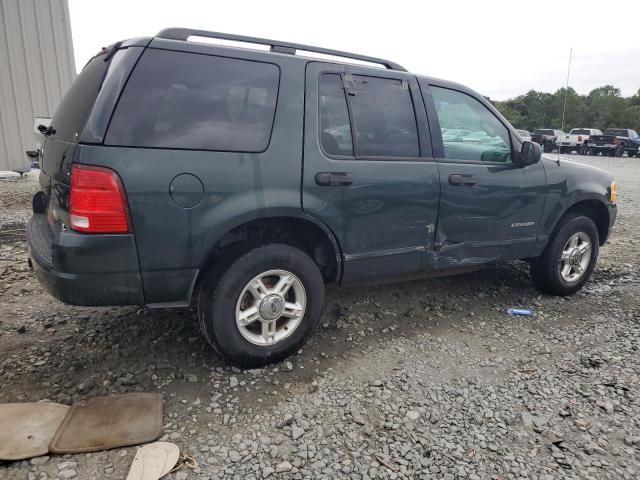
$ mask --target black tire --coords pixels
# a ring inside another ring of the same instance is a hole
[[[616,147],[613,153],[613,156],[618,157],[622,157],[624,153],[625,149],[624,145],[620,145]]]
[[[589,150],[588,146],[584,144],[578,148],[577,153],[580,155],[587,155]]]
[[[558,150],[559,152],[557,153],[564,154],[565,152],[565,147],[559,147]]]
[[[588,148],[587,154],[590,156],[597,156],[598,152],[593,148]]]
[[[543,147],[543,151],[546,153],[548,153],[552,152],[554,147],[553,146],[551,143],[545,143]]]
[[[537,289],[554,295],[565,296],[571,295],[578,291],[590,277],[596,265],[599,251],[599,238],[596,224],[589,218],[580,214],[570,214],[563,219],[552,236],[545,250],[541,256],[530,261],[530,270],[533,282]],[[570,238],[578,232],[583,232],[588,236],[591,243],[591,253],[589,262],[584,274],[574,282],[566,282],[560,272],[560,258],[564,247]]]
[[[240,256],[228,266],[213,268],[206,276],[199,294],[198,305],[198,315],[202,331],[207,341],[219,354],[237,365],[249,368],[261,366],[279,361],[293,354],[307,342],[319,323],[324,301],[324,285],[321,273],[312,259],[299,249],[284,244],[273,244],[255,248]],[[285,270],[294,274],[302,283],[306,296],[306,309],[302,320],[290,335],[271,345],[256,345],[243,337],[236,323],[236,304],[245,286],[255,277],[265,272],[277,269]]]

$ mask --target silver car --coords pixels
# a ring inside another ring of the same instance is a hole
[[[518,129],[517,132],[524,141],[531,141],[531,134],[529,131],[525,130]]]

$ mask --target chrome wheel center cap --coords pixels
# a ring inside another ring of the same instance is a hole
[[[270,294],[265,297],[261,302],[259,308],[259,312],[261,317],[266,320],[275,320],[279,318],[282,314],[284,310],[285,304],[283,297],[277,294]]]
[[[572,265],[577,265],[581,263],[582,259],[582,255],[578,249],[574,249],[570,255],[570,262],[568,262]]]

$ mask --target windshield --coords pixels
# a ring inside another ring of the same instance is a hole
[[[605,134],[606,135],[621,136],[625,137],[628,136],[628,131],[624,129],[609,129],[604,132]]]
[[[590,131],[586,129],[574,129],[572,130],[571,130],[570,134],[575,135],[590,135]]]

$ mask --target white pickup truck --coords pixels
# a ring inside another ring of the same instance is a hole
[[[579,154],[587,155],[586,143],[591,135],[601,135],[602,133],[600,130],[591,128],[574,128],[567,134],[563,135],[557,139],[557,144],[559,153],[571,153],[574,149]]]

